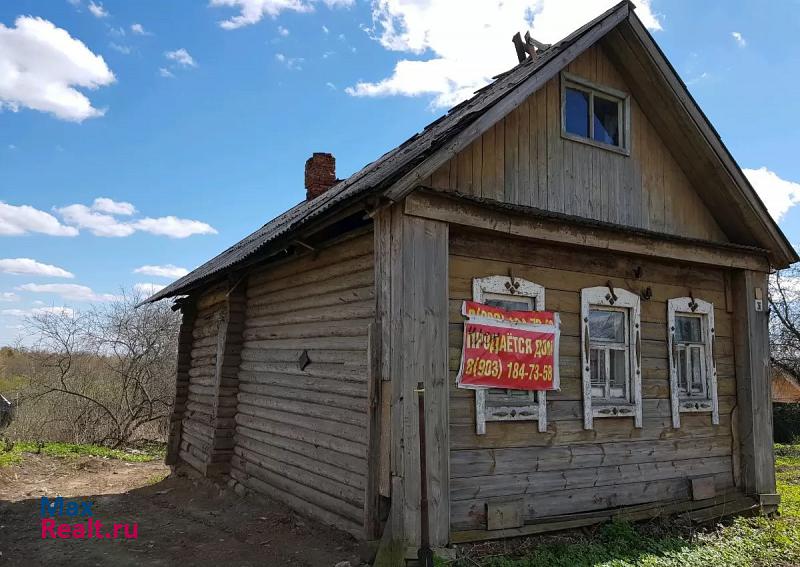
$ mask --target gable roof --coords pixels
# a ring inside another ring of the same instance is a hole
[[[687,112],[697,116],[701,133],[723,158],[722,169],[726,170],[738,188],[744,203],[748,205],[768,238],[759,240],[759,244],[770,251],[773,264],[780,267],[798,260],[796,253],[777,226],[706,118],[660,50],[634,13],[632,4],[627,0],[623,1],[542,52],[536,59],[529,58],[501,75],[466,101],[456,106],[414,136],[311,201],[303,201],[220,254],[149,298],[148,302],[188,293],[215,280],[265,249],[277,240],[287,237],[310,222],[368,197],[381,196],[397,202],[416,188],[421,181],[546,83],[583,52],[623,23],[645,44],[648,55],[657,58],[658,68],[666,68],[671,76],[670,86],[678,85],[673,94],[687,99]]]

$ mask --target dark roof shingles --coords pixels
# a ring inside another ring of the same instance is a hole
[[[204,281],[246,259],[270,242],[339,204],[384,187],[411,169],[438,149],[479,116],[593,27],[627,4],[623,1],[591,21],[545,51],[536,60],[528,59],[499,75],[495,81],[477,91],[473,97],[450,109],[447,113],[401,144],[311,201],[304,201],[277,217],[241,241],[150,297],[148,303],[172,296],[183,294]]]

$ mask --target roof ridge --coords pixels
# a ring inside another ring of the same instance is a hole
[[[630,2],[623,0],[552,45],[534,60],[529,58],[499,75],[497,79],[475,92],[472,97],[458,104],[400,144],[377,158],[311,201],[303,201],[267,223],[240,241],[147,299],[147,302],[185,293],[216,274],[231,267],[257,252],[267,244],[338,204],[390,184],[420,163],[427,153],[433,153],[477,118],[513,91],[568,46]],[[386,173],[387,165],[392,167]]]

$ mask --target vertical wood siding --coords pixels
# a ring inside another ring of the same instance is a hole
[[[676,160],[667,148],[635,99],[631,97],[631,126],[630,157],[561,137],[560,79],[556,77],[422,183],[431,187],[603,221],[684,236],[720,241],[728,240]],[[625,92],[631,91],[604,53],[601,45],[589,49],[568,66],[567,71],[596,83]]]
[[[248,280],[239,380],[234,455],[231,461],[231,476],[248,488],[281,500],[299,511],[363,537],[364,506],[367,468],[367,355],[368,329],[375,312],[372,233],[352,238],[322,250],[253,274]],[[304,351],[309,362],[303,369]]]
[[[451,226],[449,278],[449,318],[451,526],[454,530],[486,529],[486,502],[522,498],[527,523],[541,518],[651,502],[689,497],[689,476],[712,474],[719,492],[733,486],[732,413],[736,399],[732,313],[727,309],[725,275],[721,270],[642,260],[615,254],[602,254],[454,230]],[[475,436],[474,392],[455,388],[455,375],[459,365],[463,328],[460,302],[471,297],[471,278],[510,273],[546,287],[546,309],[560,312],[562,324],[560,351],[561,391],[548,393],[548,432],[539,434],[534,423],[488,422],[486,435]],[[642,301],[643,427],[637,430],[631,418],[595,419],[594,430],[583,430],[580,363],[580,289],[609,282],[638,294],[649,287],[653,298]],[[715,353],[719,382],[720,425],[711,425],[711,414],[682,414],[680,429],[673,429],[671,423],[666,319],[668,298],[686,296],[690,294],[715,304],[716,339]],[[635,276],[636,267],[641,267],[641,278]]]

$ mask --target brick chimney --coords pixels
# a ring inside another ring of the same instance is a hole
[[[335,159],[333,155],[329,153],[319,153],[315,152],[306,162],[305,167],[305,186],[307,193],[307,200],[311,200],[322,194],[333,186],[337,181],[335,171]]]

